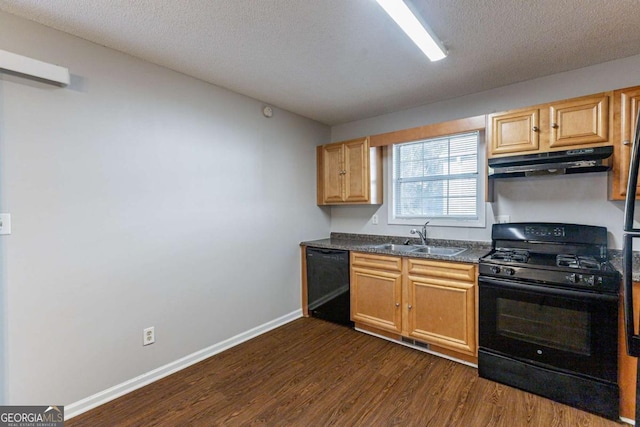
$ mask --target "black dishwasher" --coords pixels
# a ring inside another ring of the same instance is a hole
[[[310,316],[352,327],[353,323],[350,319],[350,294],[349,289],[350,285],[349,264],[349,251],[342,250],[314,248],[306,247],[308,312]]]

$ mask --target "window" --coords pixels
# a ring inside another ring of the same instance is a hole
[[[409,219],[440,219],[446,222],[452,221],[484,222],[484,213],[482,207],[480,194],[484,192],[481,185],[478,172],[480,132],[459,134],[394,145],[391,161],[393,165],[392,188],[392,210],[390,217],[397,223],[410,223]]]

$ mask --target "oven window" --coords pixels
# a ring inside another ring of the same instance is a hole
[[[565,351],[589,356],[591,352],[590,345],[591,341],[590,332],[590,313],[586,311],[579,311],[565,308],[514,300],[503,298],[497,298],[497,333],[505,337]]]

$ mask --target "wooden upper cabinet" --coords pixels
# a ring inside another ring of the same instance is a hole
[[[487,136],[490,143],[490,148],[491,154],[502,154],[539,151],[539,109],[527,109],[498,114],[489,115],[490,124],[487,129]]]
[[[343,194],[342,190],[344,177],[342,172],[343,170],[343,151],[344,149],[342,145],[330,145],[322,147],[321,155],[323,159],[323,169],[322,174],[324,193],[324,199],[325,203],[339,202],[343,202]]]
[[[515,110],[488,115],[487,127],[488,157],[501,157],[513,155],[522,155],[596,146],[609,145],[612,139],[610,130],[612,94],[607,92]]]
[[[345,189],[344,202],[368,202],[370,186],[368,185],[369,169],[369,164],[368,160],[369,150],[368,139],[363,139],[344,143],[344,187]]]
[[[549,130],[550,134],[549,145],[550,149],[578,146],[576,145],[606,143],[610,140],[609,131],[609,110],[610,96],[606,94],[586,97],[551,104],[549,108]]]
[[[369,148],[369,137],[358,139],[319,146],[317,150],[318,189],[317,200],[318,205],[347,204],[382,204],[382,151],[381,147]]]
[[[613,95],[613,147],[614,149],[612,169],[609,176],[610,182],[609,198],[612,200],[625,200],[626,196],[632,145],[638,111],[640,104],[640,86],[616,90]],[[640,187],[636,189],[636,198],[640,198]]]

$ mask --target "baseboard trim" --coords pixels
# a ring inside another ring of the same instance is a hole
[[[191,354],[105,390],[68,405],[64,406],[65,420],[67,420],[124,395],[210,357],[285,324],[302,317],[302,309],[293,312],[263,324],[216,344]]]
[[[626,418],[621,416],[620,419],[621,421],[630,425],[635,425],[635,421],[631,419]]]

